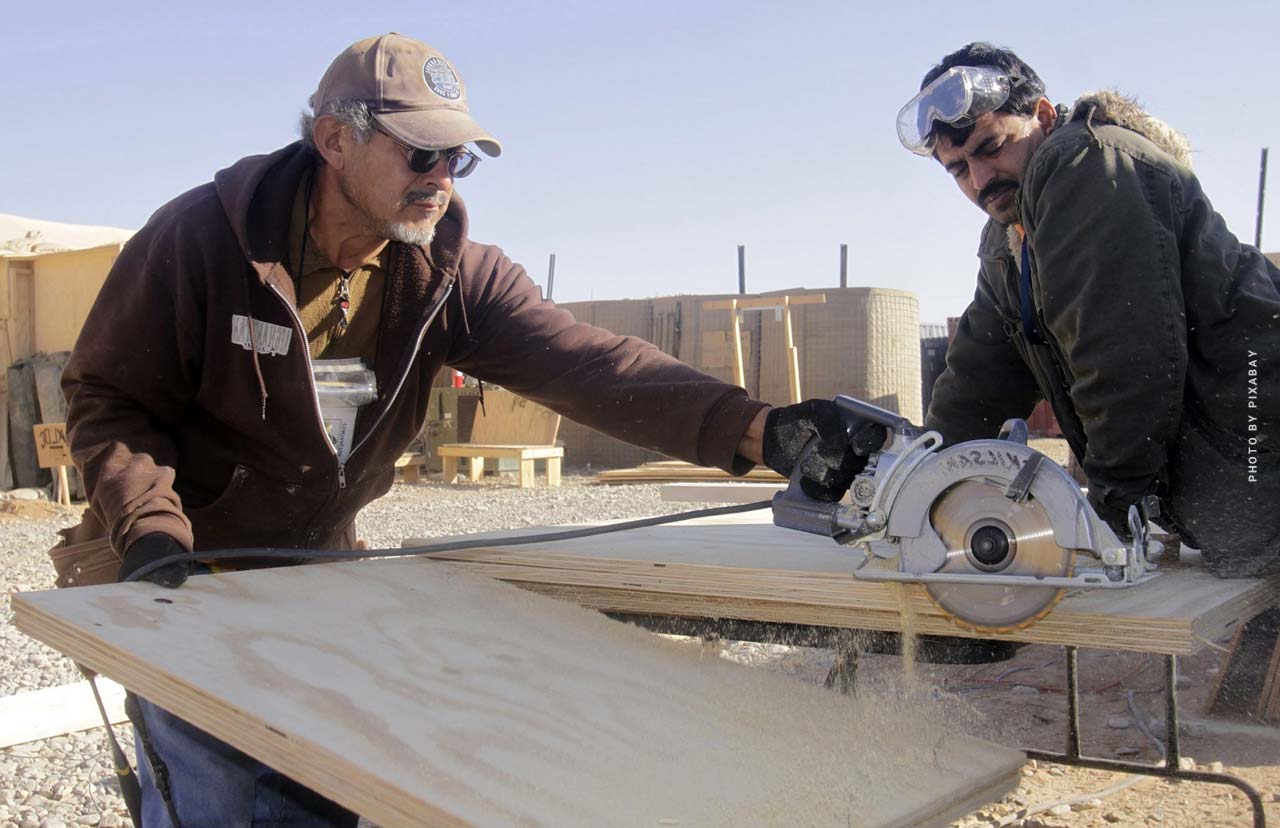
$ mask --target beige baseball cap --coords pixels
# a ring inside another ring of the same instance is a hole
[[[408,145],[424,149],[445,149],[472,142],[487,155],[495,157],[501,153],[501,145],[472,119],[466,101],[466,91],[461,76],[441,53],[423,42],[393,32],[359,41],[346,49],[330,64],[309,102],[316,116],[327,114],[327,107],[338,100],[358,100],[366,103],[377,122],[388,132]]]

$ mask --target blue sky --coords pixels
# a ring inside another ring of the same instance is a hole
[[[837,285],[840,243],[850,245],[851,284],[907,288],[920,296],[923,322],[959,314],[972,296],[980,215],[934,162],[910,155],[897,143],[893,119],[930,64],[969,40],[984,39],[1014,48],[1039,72],[1053,100],[1068,102],[1087,90],[1117,87],[1190,136],[1203,187],[1238,237],[1253,241],[1260,147],[1274,149],[1263,248],[1280,251],[1280,109],[1275,102],[1280,73],[1280,2],[1071,3],[1003,5],[962,2],[532,2],[267,4],[230,0],[219,3],[27,3],[6,9],[0,152],[0,212],[59,221],[139,227],[156,207],[242,156],[270,151],[293,139],[298,113],[334,54],[361,37],[393,29],[431,42],[452,60],[467,82],[473,115],[504,143],[504,153],[459,185],[471,212],[473,238],[500,245],[544,284],[548,254],[557,253],[555,299],[568,300],[734,291],[737,244],[746,244],[748,290]]]

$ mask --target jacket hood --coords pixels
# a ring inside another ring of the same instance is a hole
[[[1192,165],[1191,146],[1185,135],[1149,113],[1133,98],[1112,90],[1104,90],[1084,95],[1075,102],[1066,118],[1066,122],[1082,121],[1096,125],[1115,125],[1137,133],[1145,137],[1180,164],[1190,169]]]
[[[266,155],[249,156],[218,172],[214,177],[215,188],[232,231],[247,260],[252,263],[264,280],[271,271],[285,260],[290,216],[296,192],[303,175],[316,165],[315,153],[299,141]],[[422,251],[431,263],[448,272],[455,272],[467,241],[468,220],[465,206],[460,195],[455,191],[444,216],[440,220],[430,249]]]

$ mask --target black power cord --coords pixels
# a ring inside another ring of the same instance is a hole
[[[417,546],[359,550],[319,550],[284,548],[237,548],[170,555],[145,564],[126,577],[125,582],[136,581],[156,570],[176,562],[214,561],[219,562],[241,559],[276,560],[298,563],[328,559],[357,560],[422,555],[479,548],[489,548],[576,539],[700,518],[762,510],[773,506],[770,500],[683,512],[676,514],[583,528],[507,537],[445,541]]]

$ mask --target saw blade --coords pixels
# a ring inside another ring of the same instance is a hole
[[[931,523],[947,549],[947,561],[937,572],[981,575],[1071,576],[1075,554],[1056,544],[1047,513],[1033,496],[1020,503],[1005,497],[1006,481],[969,479],[950,487],[931,508]],[[936,583],[926,585],[926,591],[943,612],[956,624],[981,632],[1007,632],[1027,626],[1047,614],[1066,592],[1062,588],[1008,585]]]

